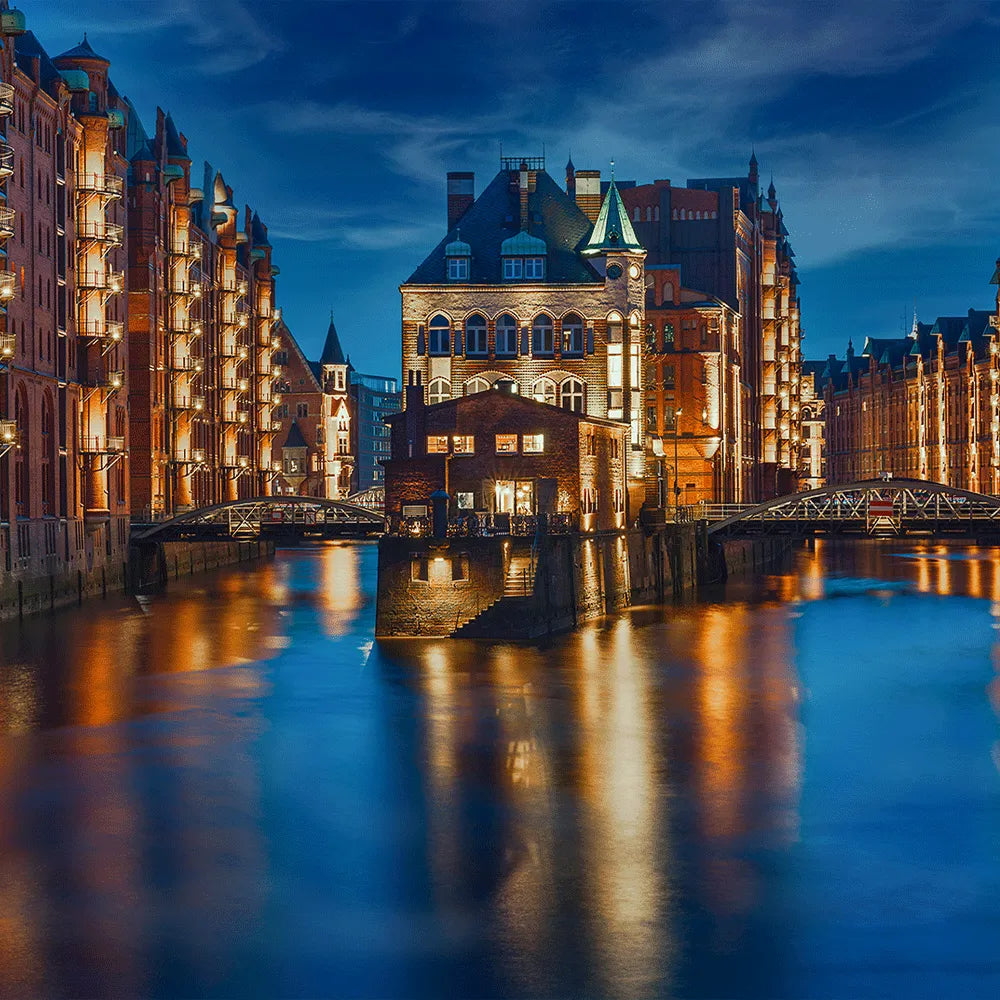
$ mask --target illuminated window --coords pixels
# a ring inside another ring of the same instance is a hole
[[[583,489],[581,499],[581,512],[584,514],[592,514],[597,512],[598,506],[598,492],[596,488],[587,487]]]
[[[623,324],[622,317],[617,313],[613,313],[608,317],[607,326],[607,342],[610,344],[622,342],[623,334]]]
[[[455,435],[453,438],[453,450],[455,455],[473,455],[475,451],[474,441],[475,442],[474,436],[470,435]]]
[[[497,454],[516,454],[518,449],[518,436],[515,434],[497,434],[495,437],[495,449]]]
[[[553,379],[546,377],[542,377],[536,381],[533,390],[533,398],[537,401],[552,405],[556,405],[556,385]]]
[[[427,454],[446,454],[448,451],[448,435],[429,435],[427,438]]]
[[[565,409],[575,412],[584,412],[584,385],[581,380],[574,378],[564,380],[560,387],[560,405]]]
[[[622,347],[621,343],[609,343],[608,348],[608,387],[617,389],[622,387],[622,380],[623,376],[622,367]]]
[[[505,280],[519,279],[523,276],[522,258],[505,258],[503,262],[503,276]]]
[[[439,378],[431,381],[428,386],[428,403],[432,405],[447,400],[451,398],[451,387],[449,381]]]
[[[517,352],[518,329],[516,320],[509,314],[504,314],[496,321],[496,356],[515,356]]]
[[[676,380],[676,373],[674,365],[665,365],[663,368],[663,388],[666,390],[672,390],[675,388]]]
[[[522,436],[522,449],[524,454],[537,454],[544,452],[544,435],[540,434],[527,434]]]
[[[471,395],[490,390],[490,384],[488,380],[480,376],[476,376],[468,381],[465,385],[464,390],[465,395]]]
[[[570,314],[562,320],[562,355],[583,355],[583,324],[581,318],[575,314]]]

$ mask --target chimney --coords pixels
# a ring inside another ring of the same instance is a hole
[[[601,178],[600,171],[590,170],[580,170],[575,172],[575,196],[577,205],[592,222],[596,222],[601,206]]]
[[[475,201],[474,188],[474,172],[448,172],[447,177],[447,227],[449,231],[462,217]]]
[[[421,373],[411,370],[405,392],[406,434],[407,441],[408,457],[422,456],[425,452],[426,443],[424,386],[422,384]]]
[[[529,182],[529,174],[526,160],[522,161],[520,166],[519,179],[520,231],[528,231],[528,204]]]

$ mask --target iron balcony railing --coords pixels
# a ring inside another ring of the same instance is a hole
[[[86,290],[99,290],[111,293],[120,293],[124,286],[124,277],[122,272],[107,271],[101,268],[80,268],[77,272],[77,283],[80,288]]]
[[[174,404],[176,409],[188,411],[200,412],[204,411],[205,407],[206,401],[204,396],[190,395],[184,395],[175,396]]]
[[[103,220],[86,220],[78,223],[76,232],[79,239],[101,242],[114,246],[122,244],[124,235],[124,226],[107,222]]]
[[[84,436],[81,440],[81,453],[86,454],[119,454],[125,451],[125,440],[123,436]]]
[[[14,110],[15,91],[13,85],[4,83],[0,84],[0,116],[7,116],[12,114]]]
[[[117,342],[123,340],[124,330],[124,324],[119,321],[110,321],[102,317],[101,318],[84,320],[77,323],[77,332],[79,336],[98,339],[107,339]]]
[[[9,362],[13,359],[16,353],[17,340],[15,335],[10,332],[5,334],[0,334],[0,364]]]
[[[76,186],[78,190],[85,193],[95,193],[111,198],[120,198],[124,190],[124,181],[122,177],[116,174],[98,173],[84,173],[77,176]]]
[[[5,239],[9,239],[14,235],[16,214],[15,210],[7,206],[0,207],[0,238]]]
[[[16,274],[12,271],[0,271],[0,301],[8,301],[14,298],[16,294],[17,283]]]
[[[12,146],[5,142],[0,142],[0,177],[9,177],[13,174],[14,168],[14,151]]]
[[[176,241],[171,244],[169,251],[172,255],[189,259],[193,261],[202,259],[202,249],[201,244],[197,242]]]

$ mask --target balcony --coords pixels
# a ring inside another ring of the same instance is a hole
[[[4,83],[0,84],[0,116],[8,116],[14,113],[14,105],[15,91],[13,85]]]
[[[179,373],[198,374],[202,372],[204,367],[203,360],[200,358],[189,356],[174,356],[171,363],[172,370]]]
[[[0,142],[0,178],[8,178],[14,173],[14,151],[12,146],[5,142]]]
[[[0,366],[10,363],[16,355],[17,340],[15,335],[10,333],[0,334]]]
[[[0,455],[6,454],[9,450],[17,445],[19,437],[17,423],[13,420],[0,420]]]
[[[196,412],[203,412],[205,409],[206,401],[204,396],[190,395],[183,394],[175,397],[174,402],[174,408],[180,410]]]
[[[6,206],[0,207],[0,239],[10,239],[15,234],[15,222],[16,214],[15,210]]]
[[[84,173],[78,175],[76,183],[78,191],[89,194],[96,194],[109,198],[121,198],[124,191],[124,182],[122,177],[116,174],[94,173]]]
[[[206,458],[206,451],[202,448],[185,449],[181,448],[176,448],[174,454],[174,460],[179,463],[185,464],[204,465]]]
[[[228,424],[245,425],[248,421],[248,413],[243,410],[239,410],[232,408],[225,408],[223,415],[223,422]]]
[[[175,241],[171,246],[169,251],[171,255],[188,259],[192,261],[200,261],[202,257],[202,248],[200,243],[195,242]]]
[[[111,246],[119,246],[123,243],[124,231],[123,226],[99,220],[83,221],[77,225],[77,237],[83,240],[105,243]]]
[[[84,436],[81,440],[80,452],[87,455],[122,454],[125,449],[125,440],[123,436]]]
[[[124,324],[119,321],[109,321],[104,318],[80,321],[77,326],[78,336],[86,338],[105,339],[116,343],[122,341],[124,334]]]
[[[12,271],[4,271],[0,273],[0,302],[5,302],[14,298],[16,294],[17,283],[16,274]]]

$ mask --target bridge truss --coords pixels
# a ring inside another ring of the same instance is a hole
[[[346,537],[367,537],[385,533],[385,519],[380,513],[354,504],[320,498],[296,496],[273,496],[230,502],[192,510],[157,523],[132,525],[132,541],[210,540],[253,540],[258,538],[315,539]]]
[[[930,481],[878,479],[822,488],[789,495],[753,505],[698,504],[687,509],[685,519],[708,521],[710,534],[756,533],[778,534],[847,533],[877,535],[920,533],[968,535],[1000,534],[1000,497],[980,494]]]

